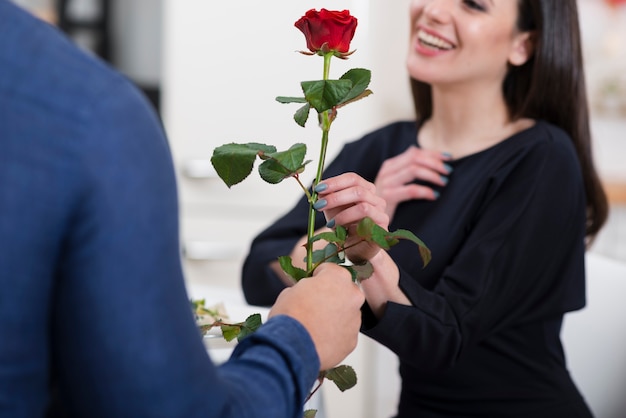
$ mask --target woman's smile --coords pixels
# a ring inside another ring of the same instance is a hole
[[[455,48],[455,45],[432,31],[428,31],[425,29],[419,29],[417,35],[417,43],[416,47],[419,53],[425,53],[430,56],[434,52],[443,52],[451,50]]]

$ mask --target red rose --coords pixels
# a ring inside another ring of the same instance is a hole
[[[337,11],[331,11],[324,9],[318,11],[311,9],[294,24],[305,36],[308,49],[313,53],[326,53],[332,51],[336,52],[338,56],[344,56],[348,55],[351,40],[354,36],[357,24],[357,19],[349,14],[349,10]]]
[[[626,5],[626,0],[605,0],[605,1],[609,6],[616,7],[622,5]]]

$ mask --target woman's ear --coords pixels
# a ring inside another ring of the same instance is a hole
[[[526,63],[534,53],[535,43],[534,38],[534,32],[527,31],[529,32],[522,32],[516,35],[515,36],[512,47],[509,57],[509,63],[514,66],[520,66]]]

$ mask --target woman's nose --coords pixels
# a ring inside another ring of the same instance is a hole
[[[428,0],[424,6],[423,11],[425,17],[430,21],[438,23],[445,23],[450,20],[452,3],[457,0]]]

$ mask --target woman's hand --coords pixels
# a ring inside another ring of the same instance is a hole
[[[451,156],[413,146],[397,156],[389,159],[383,163],[375,180],[377,194],[383,198],[387,204],[386,212],[391,220],[399,203],[410,200],[417,199],[434,200],[438,198],[438,193],[429,187],[412,183],[417,180],[444,187],[448,181],[447,177],[453,169],[444,162],[450,160]]]
[[[329,222],[328,226],[343,225],[348,231],[348,238],[346,242],[346,255],[351,262],[360,263],[368,260],[376,255],[380,251],[380,247],[374,243],[364,242],[356,235],[356,227],[360,220],[366,217],[370,218],[378,225],[387,229],[389,224],[389,217],[386,210],[387,202],[377,194],[376,186],[354,173],[345,173],[325,180],[316,187],[318,199],[314,206],[318,210],[322,210]]]
[[[399,276],[398,268],[387,252],[374,243],[362,242],[355,232],[356,226],[363,217],[369,217],[378,225],[388,230],[389,220],[386,201],[377,192],[376,186],[354,173],[345,173],[325,180],[316,186],[315,190],[318,194],[318,199],[314,207],[323,211],[328,221],[327,227],[342,225],[348,229],[348,238],[346,242],[346,255],[349,260],[357,264],[369,260],[374,268],[374,275],[360,283],[369,305],[375,315],[380,318],[383,314],[389,300],[399,304],[411,305],[410,301],[398,286]]]

